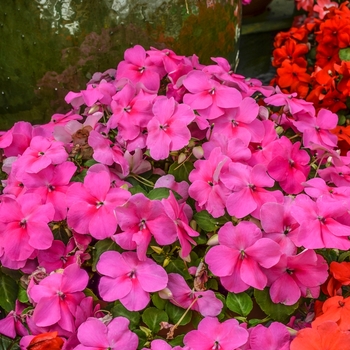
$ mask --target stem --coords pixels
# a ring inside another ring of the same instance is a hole
[[[154,183],[138,175],[134,174],[129,174],[129,176],[133,178],[143,184],[148,187],[154,188]]]

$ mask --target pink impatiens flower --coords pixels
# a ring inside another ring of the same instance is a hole
[[[239,293],[246,290],[251,286],[260,290],[264,289],[268,281],[266,275],[261,268],[270,268],[279,262],[281,255],[280,246],[273,240],[266,238],[262,238],[262,232],[254,223],[246,221],[242,221],[237,226],[233,226],[232,222],[228,222],[219,229],[218,236],[220,245],[214,247],[209,250],[204,260],[213,274],[219,277],[222,284],[227,290],[235,293]]]
[[[266,271],[269,283],[271,300],[275,303],[281,303],[287,305],[293,305],[299,300],[301,296],[305,297],[311,294],[313,298],[318,298],[320,290],[320,285],[325,282],[328,276],[328,264],[322,256],[317,254],[312,250],[305,250],[297,255],[283,255],[278,263]]]
[[[175,242],[177,237],[177,230],[172,219],[166,214],[162,202],[157,200],[150,200],[141,193],[137,193],[131,197],[126,204],[115,209],[115,215],[118,221],[119,226],[123,232],[115,234],[112,239],[124,249],[129,250],[137,249],[137,255],[140,260],[145,260],[148,246],[153,236],[159,245],[166,245]]]
[[[167,97],[163,96],[156,99],[153,106],[154,117],[149,122],[147,126],[148,134],[146,144],[150,151],[151,157],[157,160],[167,158],[170,151],[176,151],[186,146],[191,138],[191,133],[187,126],[192,122],[195,117],[193,110],[187,105],[183,104],[179,104],[172,98],[168,99]]]
[[[248,331],[239,325],[238,321],[235,319],[230,319],[220,323],[217,318],[211,317],[206,317],[198,324],[198,330],[191,331],[184,336],[184,344],[190,347],[191,350],[204,350],[217,349],[228,350],[235,349],[246,343],[248,339]]]
[[[121,254],[115,251],[107,251],[101,255],[96,267],[98,272],[102,275],[99,285],[99,292],[102,299],[106,301],[113,301],[120,300],[124,307],[131,311],[138,311],[144,309],[150,301],[150,297],[149,293],[159,291],[166,287],[168,280],[168,275],[164,269],[151,259],[148,258],[144,261],[140,261],[135,252],[125,252]]]
[[[77,336],[80,344],[73,349],[76,350],[90,350],[94,349],[105,350],[122,350],[120,349],[136,350],[138,345],[138,338],[136,334],[130,331],[128,327],[130,322],[126,317],[116,317],[106,324],[100,319],[90,317],[79,326]]]
[[[71,264],[62,271],[51,274],[42,280],[37,284],[28,289],[28,294],[35,304],[33,320],[37,327],[44,327],[53,325],[57,323],[62,329],[71,332],[75,331],[75,313],[77,306],[85,296],[82,291],[87,287],[89,277],[86,271],[82,269],[76,264]]]
[[[51,247],[53,240],[53,235],[48,223],[53,220],[54,214],[54,209],[51,203],[43,204],[41,197],[37,194],[24,194],[16,199],[8,197],[3,197],[0,206],[0,223],[4,223],[4,230],[1,234],[1,240],[0,247],[2,246],[4,250],[4,256],[13,261],[24,261],[30,257],[38,249],[43,250]]]
[[[71,185],[66,194],[67,202],[69,209],[67,216],[68,225],[73,228],[76,232],[83,234],[90,234],[97,239],[104,239],[111,236],[116,232],[117,226],[117,221],[113,211],[116,207],[124,204],[130,196],[130,192],[120,188],[111,188],[111,178],[109,172],[105,171],[96,172],[92,171],[92,166],[85,178],[83,183],[76,182]]]

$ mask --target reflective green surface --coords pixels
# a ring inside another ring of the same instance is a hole
[[[241,16],[240,0],[75,0],[1,0],[0,15],[0,130],[9,129],[17,120],[28,120],[34,123],[41,123],[48,120],[54,112],[67,112],[64,97],[69,90],[78,91],[85,88],[87,82],[94,72],[116,67],[126,49],[136,44],[141,44],[147,49],[151,46],[159,48],[171,48],[178,54],[190,55],[196,53],[201,59],[201,63],[208,63],[211,57],[224,56],[234,63],[237,51]]]

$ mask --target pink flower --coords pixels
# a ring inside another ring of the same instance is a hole
[[[147,90],[154,92],[157,92],[159,89],[160,83],[164,70],[163,68],[157,66],[153,63],[151,58],[147,56],[145,49],[139,45],[135,45],[134,47],[126,50],[124,54],[124,61],[121,61],[118,65],[116,73],[116,77],[119,81],[122,78],[127,78],[135,84],[139,83]]]
[[[312,250],[305,250],[297,255],[286,256],[288,255],[283,255],[278,263],[266,271],[269,283],[271,300],[275,303],[281,303],[287,305],[293,305],[299,300],[301,296],[306,297],[311,293],[313,298],[318,298],[321,284],[325,282],[328,276],[328,265],[324,258],[316,253]]]
[[[69,226],[79,233],[84,234],[90,233],[95,239],[104,239],[111,236],[116,232],[117,226],[117,221],[113,211],[116,207],[124,204],[130,196],[129,192],[120,188],[111,188],[111,180],[109,172],[105,171],[94,172],[92,166],[85,178],[83,183],[76,182],[71,185],[66,194],[67,202],[69,209],[67,216],[67,221]]]
[[[350,247],[350,242],[348,238],[350,235],[350,227],[337,221],[337,217],[339,217],[345,213],[347,209],[345,201],[333,199],[328,196],[322,196],[317,199],[316,202],[306,195],[300,194],[295,199],[295,201],[291,209],[291,213],[300,225],[297,238],[297,246],[303,246],[306,248],[316,249],[329,248],[336,248],[344,250],[348,250]]]
[[[67,153],[61,142],[49,140],[47,138],[40,136],[36,136],[31,140],[30,145],[23,153],[22,157],[17,160],[16,165],[17,168],[26,169],[22,172],[37,173],[52,164],[56,165],[62,163],[66,161],[68,157]]]
[[[221,180],[222,174],[230,162],[230,160],[227,156],[223,155],[219,147],[217,147],[212,150],[208,159],[206,160],[198,160],[194,163],[195,169],[190,173],[189,178],[191,184],[189,188],[189,195],[197,201],[197,205],[201,208],[206,209],[209,213],[215,217],[219,217],[225,214],[225,204],[227,199],[231,192],[224,184]]]
[[[266,174],[266,169],[262,164],[258,164],[253,167],[239,163],[232,163],[228,165],[230,170],[222,174],[221,179],[223,183],[227,188],[232,189],[233,193],[228,198],[226,202],[227,211],[230,215],[238,218],[242,218],[250,214],[255,218],[259,218],[261,205],[267,202],[277,202],[276,196],[281,197],[281,192],[276,191],[276,193],[266,190],[265,187],[272,187],[274,184],[274,180]]]
[[[260,324],[252,328],[250,332],[249,337],[250,350],[259,350],[263,349],[274,350],[290,350],[290,345],[291,337],[286,326],[284,324],[277,322],[273,322],[267,327]]]
[[[160,339],[156,339],[151,342],[151,347],[149,348],[144,348],[141,350],[191,350],[191,349],[187,347],[183,347],[177,346],[173,347],[166,342],[166,341]]]
[[[220,245],[212,247],[206,255],[205,260],[213,274],[220,277],[221,284],[228,290],[235,293],[239,293],[246,290],[251,286],[260,290],[263,290],[267,284],[267,278],[262,269],[263,268],[270,268],[279,262],[281,255],[280,246],[272,240],[267,238],[262,238],[262,233],[256,225],[247,221],[242,221],[237,226],[233,226],[232,222],[228,222],[219,229],[218,236]]]
[[[106,324],[100,319],[89,317],[85,322],[80,325],[77,336],[81,344],[75,347],[74,350],[90,350],[94,349],[105,350],[122,350],[120,349],[136,350],[138,345],[138,339],[137,335],[129,330],[129,320],[124,317],[116,317]]]
[[[188,223],[189,223],[189,218],[188,216],[192,217],[192,211],[190,207],[187,203],[184,203],[180,206],[175,197],[171,190],[168,199],[162,199],[162,203],[165,211],[169,218],[173,220],[173,224],[175,224],[177,234],[181,247],[180,257],[185,258],[190,254],[191,250],[191,243],[196,246],[196,242],[191,238],[199,236],[199,233],[191,228]]]
[[[168,158],[170,151],[177,151],[187,145],[191,137],[191,133],[187,126],[187,125],[191,123],[195,116],[191,108],[184,104],[179,104],[172,98],[169,99],[164,96],[156,99],[153,106],[154,117],[149,122],[147,126],[148,134],[146,144],[150,151],[151,157],[156,160]]]
[[[114,301],[118,300],[130,311],[138,311],[144,309],[150,301],[149,293],[159,291],[166,287],[168,280],[168,276],[164,269],[151,259],[147,258],[143,261],[139,260],[135,252],[125,252],[121,254],[115,251],[107,251],[101,255],[96,267],[98,272],[102,275],[99,285],[99,292],[102,299],[106,301]]]
[[[161,202],[157,200],[151,200],[147,198],[141,193],[137,193],[131,197],[126,204],[115,209],[115,214],[122,232],[113,236],[113,240],[124,249],[130,250],[137,249],[137,255],[140,260],[145,260],[148,246],[153,236],[159,245],[165,245],[173,243],[177,237],[177,230],[171,218],[165,213],[164,208]]]
[[[309,162],[310,158],[308,154],[305,150],[300,150],[300,142],[292,143],[286,136],[282,136],[280,140],[275,142],[274,148],[272,152],[272,159],[267,166],[268,174],[279,183],[282,189],[289,194],[295,194],[300,193],[303,189],[302,183],[306,180],[310,170]]]
[[[38,327],[44,327],[53,325],[57,323],[61,327],[65,330],[72,332],[75,330],[74,317],[77,306],[85,296],[82,291],[86,288],[89,278],[87,272],[74,263],[65,268],[63,271],[54,273],[41,280],[39,284],[33,286],[28,290],[28,294],[36,305],[33,314],[33,320]]]
[[[5,228],[2,234],[1,244],[4,249],[4,255],[8,258],[15,261],[23,261],[31,257],[36,249],[43,250],[51,247],[53,240],[53,235],[48,225],[49,222],[53,220],[54,214],[54,209],[51,203],[43,204],[39,195],[35,194],[24,194],[16,199],[8,197],[3,197],[0,206],[0,222],[5,223]]]
[[[196,298],[198,298],[196,302],[190,308],[199,312],[203,317],[210,316],[217,316],[221,311],[223,307],[223,303],[218,299],[216,298],[215,294],[212,290],[202,291],[196,291],[188,286],[186,282],[182,276],[173,272],[168,275],[169,279],[167,287],[171,292],[172,294],[171,302],[176,305],[186,309],[191,305]]]
[[[37,173],[25,173],[22,179],[23,183],[26,187],[26,193],[35,193],[41,196],[43,203],[51,203],[55,210],[54,221],[60,221],[65,219],[67,214],[66,193],[69,183],[77,168],[72,162],[65,162],[55,166],[51,165]]]
[[[183,81],[183,84],[190,93],[185,94],[183,98],[184,103],[188,104],[190,107],[198,112],[202,118],[209,119],[214,119],[224,114],[226,109],[238,107],[242,100],[241,93],[236,89],[221,84],[215,80],[210,78],[210,75],[198,70],[194,70],[189,72]]]
[[[16,299],[15,310],[9,312],[7,316],[0,320],[0,333],[6,336],[14,339],[17,335],[22,337],[28,335],[28,331],[22,322],[24,318],[21,314],[25,308],[25,304],[22,304]]]
[[[194,350],[225,349],[235,349],[246,343],[248,339],[248,331],[239,325],[238,321],[234,319],[230,319],[220,323],[217,318],[211,317],[206,317],[198,324],[198,330],[191,331],[184,336],[184,344]]]

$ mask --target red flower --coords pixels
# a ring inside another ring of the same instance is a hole
[[[58,332],[57,331],[53,332],[43,333],[36,336],[32,339],[27,348],[27,350],[61,350],[63,346],[64,342],[63,339],[57,336]]]

